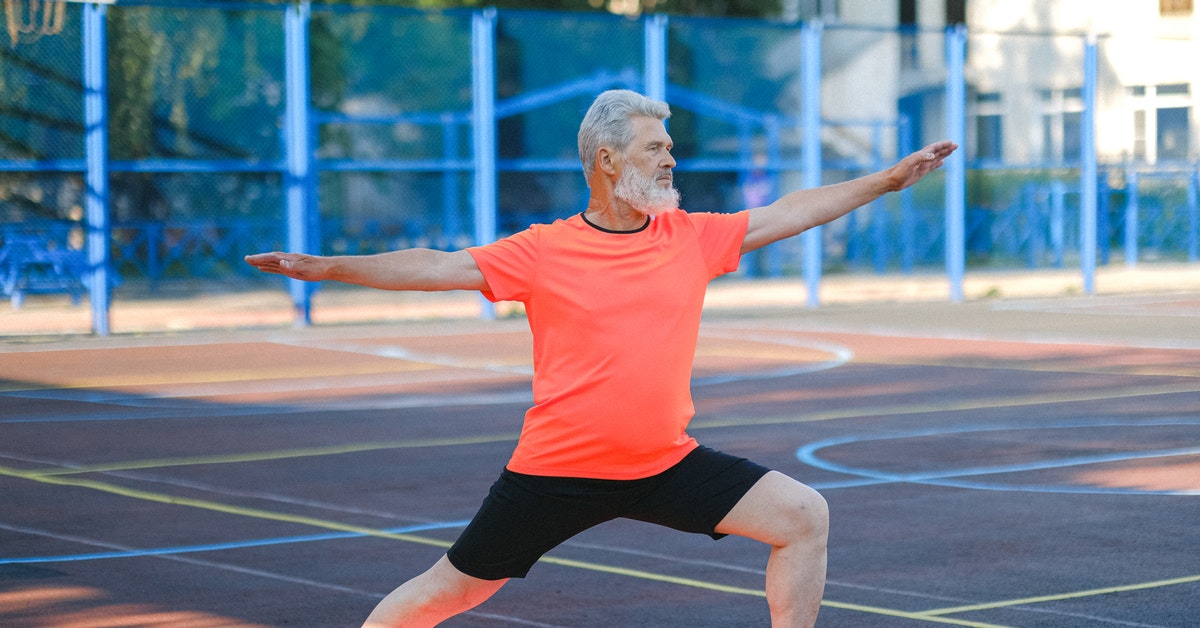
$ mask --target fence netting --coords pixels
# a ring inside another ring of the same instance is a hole
[[[575,144],[578,122],[595,94],[607,88],[661,91],[672,106],[671,131],[685,209],[728,212],[763,204],[805,182],[805,102],[820,104],[820,181],[828,183],[872,172],[947,132],[947,32],[831,23],[820,28],[819,77],[806,79],[803,25],[746,20],[673,17],[662,22],[662,51],[652,51],[654,18],[630,19],[599,14],[513,11],[494,12],[494,45],[481,59],[476,38],[480,11],[431,11],[315,5],[306,22],[304,103],[310,136],[311,250],[328,254],[364,254],[414,246],[459,250],[478,241],[474,124],[495,124],[496,237],[582,211],[588,198]],[[103,20],[103,119],[107,144],[89,148],[87,50],[85,4],[66,2],[60,30],[0,45],[0,238],[5,296],[39,291],[83,293],[89,223],[87,174],[100,158],[107,175],[108,255],[115,298],[204,280],[238,290],[276,280],[250,272],[241,255],[288,246],[288,191],[296,176],[290,157],[287,5],[149,1],[107,5]],[[1079,34],[969,33],[966,49],[967,268],[1060,267],[1078,263],[1081,215],[1081,150],[1085,142],[1086,37]],[[1103,36],[1097,43],[1095,142],[1100,158],[1097,214],[1100,263],[1195,259],[1197,154],[1193,84],[1173,79],[1126,85],[1123,54],[1144,42]],[[945,248],[945,198],[940,173],[908,194],[887,196],[823,230],[823,272],[908,272],[942,265]],[[799,239],[780,243],[743,263],[743,277],[799,275],[803,245]],[[481,67],[493,80],[494,120],[476,121],[475,91]],[[1179,39],[1156,42],[1184,58],[1200,58],[1200,43]],[[654,85],[655,63],[661,63],[662,84]],[[49,266],[25,263],[40,253]]]

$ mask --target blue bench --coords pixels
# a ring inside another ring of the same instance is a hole
[[[14,308],[21,308],[25,294],[42,293],[70,293],[73,303],[78,304],[86,291],[85,280],[89,271],[85,251],[69,248],[66,237],[56,237],[48,232],[9,231],[0,236],[4,239],[0,245],[0,292],[9,297]]]

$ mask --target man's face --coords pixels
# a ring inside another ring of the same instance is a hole
[[[614,191],[616,197],[630,204],[634,209],[648,215],[653,216],[678,207],[680,195],[673,185],[672,169],[677,164],[670,153],[673,144],[662,121],[647,117],[636,117],[631,120],[634,128],[634,138],[623,154],[623,168]]]

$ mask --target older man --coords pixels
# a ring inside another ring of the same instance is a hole
[[[522,577],[543,554],[579,532],[614,518],[630,518],[712,536],[741,535],[770,545],[766,589],[773,627],[813,625],[824,590],[828,510],[818,492],[777,471],[699,445],[685,430],[694,413],[689,383],[706,286],[713,278],[736,269],[741,255],[833,220],[885,194],[909,187],[942,163],[957,147],[949,141],[932,144],[883,171],[838,184],[790,193],[768,205],[732,214],[683,212],[673,182],[672,140],[664,125],[669,106],[624,89],[601,93],[584,117],[579,133],[579,152],[591,194],[585,212],[547,225],[538,225],[488,245],[452,252],[410,249],[369,256],[326,257],[276,252],[247,256],[246,260],[261,270],[303,280],[334,280],[388,290],[479,290],[489,299],[523,301],[534,340],[533,402],[514,453],[470,524],[443,558],[384,598],[367,619],[365,626],[431,626],[482,603],[512,577]]]

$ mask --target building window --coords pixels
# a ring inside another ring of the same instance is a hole
[[[946,9],[946,25],[966,24],[966,0],[946,0],[945,11]]]
[[[1148,157],[1147,129],[1146,110],[1134,110],[1134,119],[1132,155],[1135,160],[1146,161]]]
[[[1003,153],[1002,96],[997,92],[981,92],[976,95],[974,112],[974,158],[981,160],[1002,160]]]
[[[1156,93],[1158,97],[1171,96],[1190,96],[1190,85],[1186,83],[1179,83],[1177,84],[1168,84],[1158,85],[1156,88]]]
[[[819,19],[829,22],[837,21],[839,14],[838,0],[783,0],[782,4],[784,20],[804,20]]]
[[[1158,109],[1156,113],[1157,133],[1157,155],[1160,160],[1187,160],[1189,151],[1189,120],[1190,108],[1184,107],[1167,107]]]
[[[1132,158],[1152,163],[1162,160],[1188,160],[1191,156],[1191,116],[1193,107],[1190,84],[1177,83],[1152,86],[1135,86],[1128,89],[1131,96],[1133,133]]]
[[[1079,159],[1082,145],[1082,127],[1083,113],[1082,91],[1079,87],[1065,90],[1055,89],[1041,90],[1042,126],[1042,157],[1049,161],[1073,161]]]
[[[1193,11],[1193,0],[1159,0],[1159,12],[1161,16],[1168,17],[1184,17],[1192,15]]]
[[[918,68],[920,64],[919,57],[919,38],[917,4],[916,0],[899,0],[899,21],[901,68],[910,69]]]

